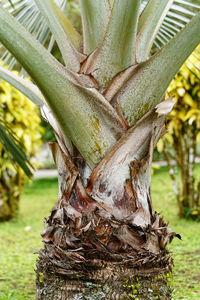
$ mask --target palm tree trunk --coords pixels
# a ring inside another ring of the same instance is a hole
[[[59,201],[47,222],[48,225],[42,234],[44,243],[44,249],[39,252],[39,258],[37,262],[37,278],[36,282],[37,290],[37,300],[82,300],[87,299],[94,300],[103,299],[122,300],[135,298],[147,300],[150,299],[171,299],[172,290],[171,279],[171,274],[173,261],[170,257],[165,249],[161,249],[167,236],[162,235],[162,231],[166,231],[166,226],[160,218],[159,222],[160,234],[151,228],[145,229],[142,236],[141,229],[128,225],[126,221],[120,222],[114,218],[108,219],[102,215],[98,209],[93,207],[93,203],[88,203],[88,198],[75,188],[74,194],[79,195],[80,199],[76,199],[83,214],[78,213],[74,219],[73,217],[74,209],[64,202]],[[154,249],[158,247],[158,252],[152,252],[146,248]],[[86,206],[90,206],[90,210],[85,210]]]
[[[65,299],[74,300],[85,300],[83,299],[98,300],[104,299],[111,300],[140,299],[148,300],[149,299],[158,299],[162,300],[171,299],[172,291],[171,278],[171,274],[167,268],[157,265],[157,267],[153,265],[151,266],[138,267],[124,262],[122,263],[116,263],[104,261],[101,261],[103,267],[98,268],[94,260],[94,264],[84,273],[83,277],[78,277],[75,271],[68,276],[55,274],[53,270],[45,272],[45,266],[38,266],[37,281],[37,299],[44,300],[54,299],[55,300],[67,300]]]
[[[110,194],[115,195],[113,186],[111,191],[107,186],[109,179],[106,184],[101,177],[108,171],[105,164],[106,156],[95,169],[90,177],[90,181],[84,186],[80,176],[70,158],[59,149],[58,145],[53,144],[52,148],[58,169],[60,193],[58,202],[53,209],[42,234],[45,249],[39,251],[39,258],[37,262],[37,300],[62,299],[130,299],[135,297],[141,299],[171,299],[171,287],[169,279],[173,262],[166,249],[168,239],[172,240],[174,236],[181,237],[170,230],[159,215],[153,211],[150,196],[150,169],[152,154],[148,153],[141,161],[131,161],[130,166],[130,179],[123,182],[122,177],[119,185],[114,183],[119,195],[121,195],[121,183],[123,187],[123,195],[119,198],[113,198],[114,205],[109,200]],[[107,189],[107,199],[103,202],[98,201],[104,194]],[[115,159],[115,164],[118,164],[112,153],[110,160]],[[150,149],[152,143],[150,140]]]

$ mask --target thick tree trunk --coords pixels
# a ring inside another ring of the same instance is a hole
[[[136,127],[130,129],[113,147],[90,174],[72,161],[67,151],[63,152],[57,144],[52,144],[52,150],[59,174],[59,199],[46,223],[45,229],[42,233],[44,248],[39,254],[37,265],[37,300],[62,299],[76,300],[81,299],[156,299],[170,299],[171,289],[168,279],[168,275],[171,271],[172,261],[166,249],[167,242],[172,240],[174,236],[181,237],[168,228],[161,217],[153,211],[150,191],[151,181],[151,165],[153,150],[161,131],[164,119],[163,110],[150,111]]]
[[[172,239],[175,234],[169,230],[156,213],[154,216],[154,220],[151,226],[144,228],[133,226],[126,221],[119,221],[114,218],[108,219],[99,208],[92,209],[85,214],[86,206],[81,206],[82,216],[70,206],[59,201],[47,222],[48,225],[42,234],[44,243],[44,249],[39,252],[39,258],[37,262],[37,300],[109,300],[142,299],[146,300],[157,299],[164,300],[171,299],[172,290],[171,279],[171,274],[173,261],[165,248],[168,238]],[[74,193],[81,198],[75,200],[81,205],[80,200],[89,201],[86,197],[83,200],[80,188],[77,183],[77,188]],[[92,207],[93,203],[88,204]],[[75,219],[73,214],[76,214]]]
[[[77,276],[76,272],[69,275],[62,275],[57,273],[53,266],[47,266],[44,261],[40,260],[37,265],[37,300],[90,300],[120,300],[137,299],[146,300],[157,299],[164,300],[171,299],[172,292],[171,269],[170,263],[163,266],[157,262],[151,264],[147,264],[142,267],[133,260],[133,264],[131,267],[131,261],[132,260],[112,263],[101,260],[101,266],[98,266],[100,261],[93,262],[93,266],[88,266],[82,277]],[[137,258],[139,260],[143,257]]]
[[[123,220],[111,215],[107,206],[100,205],[89,197],[81,181],[77,178],[69,200],[67,200],[70,193],[66,189],[66,185],[60,185],[60,193],[65,187],[65,197],[61,197],[47,221],[45,229],[42,233],[45,248],[39,252],[39,258],[37,262],[37,300],[75,300],[88,299],[92,300],[105,299],[160,299],[171,299],[172,290],[170,281],[172,261],[166,249],[167,240],[173,238],[176,234],[168,229],[162,218],[155,212],[151,211],[150,225],[142,227],[133,223],[132,219],[133,215],[136,221],[141,222],[144,216],[142,208]],[[130,199],[129,186],[126,191],[126,200]],[[141,219],[137,217],[137,212],[141,215]],[[71,176],[67,181],[73,181]]]

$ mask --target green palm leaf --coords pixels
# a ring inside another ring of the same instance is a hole
[[[54,36],[51,32],[45,19],[39,10],[34,0],[0,0],[0,4],[16,17],[18,21],[24,25],[28,31],[32,33],[37,39],[51,51],[55,42]],[[163,46],[181,30],[191,19],[200,7],[198,0],[174,0],[164,19],[154,41],[154,51],[161,48]],[[98,13],[100,9],[104,9],[102,4],[96,8],[96,16],[93,4],[94,1],[81,1],[83,17],[85,16],[88,23],[85,24],[85,31],[88,35],[91,30],[87,30],[96,23],[96,31],[95,38],[97,39],[97,43],[94,38],[86,36],[87,40],[89,40],[88,45],[88,49],[85,49],[87,53],[93,50],[101,40],[103,33],[101,31],[106,28],[107,21],[102,17],[100,21]],[[2,56],[0,60],[4,60],[4,64],[9,64],[9,68],[12,69],[16,64],[16,60],[1,44],[0,49],[4,49]],[[68,0],[54,0],[55,2],[61,9],[64,13],[69,5]],[[146,5],[152,0],[143,0],[141,2],[140,13],[144,12]],[[87,5],[87,15],[86,15],[83,4]],[[91,5],[92,14],[89,14],[89,8]],[[22,68],[22,72],[25,76],[27,74]]]
[[[24,148],[22,144],[18,139],[15,134],[3,118],[3,111],[1,107],[0,109],[0,142],[2,145],[3,149],[7,155],[10,160],[15,163],[16,162],[23,170],[29,178],[32,174],[31,168],[32,169],[34,168],[28,159],[24,151]]]

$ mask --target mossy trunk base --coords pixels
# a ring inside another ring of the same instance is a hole
[[[126,300],[130,299],[145,300],[152,300],[156,299],[165,300],[171,299],[172,289],[171,281],[172,277],[171,273],[168,268],[153,268],[153,266],[148,268],[128,268],[121,265],[116,265],[111,263],[105,262],[105,267],[100,270],[95,270],[85,271],[85,277],[80,278],[76,278],[76,276],[71,270],[71,275],[63,276],[59,274],[46,272],[42,260],[37,262],[37,300],[112,300]]]

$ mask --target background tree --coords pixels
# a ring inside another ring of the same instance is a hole
[[[1,81],[0,86],[0,221],[7,220],[15,216],[17,216],[22,189],[25,181],[25,174],[31,177],[31,165],[29,161],[39,150],[41,143],[41,137],[42,129],[40,126],[40,120],[38,108],[26,98],[23,94],[16,90],[8,83],[4,81]]]
[[[83,43],[81,37],[53,0],[35,0],[40,12],[48,23],[62,54],[64,67],[14,18],[0,6],[0,41],[16,58],[33,79],[36,85],[14,76],[8,71],[1,73],[5,78],[41,107],[43,114],[55,130],[58,143],[52,144],[52,150],[59,172],[59,199],[46,223],[43,233],[44,248],[40,253],[38,266],[37,299],[82,299],[86,298],[101,299],[151,298],[170,299],[171,293],[167,278],[172,262],[166,250],[167,241],[178,235],[168,228],[161,217],[153,210],[150,191],[151,181],[151,165],[153,150],[163,132],[163,127],[166,116],[172,109],[173,103],[170,99],[162,101],[168,85],[184,61],[199,43],[199,34],[200,14],[197,6],[186,3],[192,10],[186,10],[189,17],[183,16],[186,8],[181,6],[182,0],[175,5],[173,1],[151,0],[141,10],[140,1],[125,0],[105,1],[81,0],[80,5],[83,27]],[[177,13],[165,25],[164,36],[166,41],[171,41],[149,59],[151,46],[170,8]],[[184,21],[177,23],[177,16]]]
[[[168,163],[169,172],[173,183],[173,186],[179,207],[179,215],[182,217],[188,217],[199,218],[200,210],[200,182],[195,180],[194,168],[195,166],[195,158],[197,158],[197,146],[200,139],[200,47],[198,47],[188,59],[171,82],[167,92],[167,97],[173,96],[176,101],[174,108],[167,118],[167,125],[168,133],[159,141],[158,146],[159,151],[164,151],[165,156]],[[179,176],[176,166],[180,169],[181,179]],[[172,160],[176,162],[176,165],[172,164]]]

